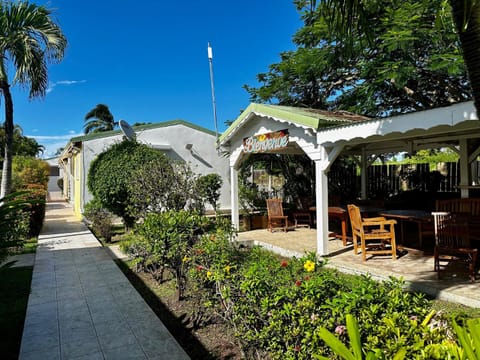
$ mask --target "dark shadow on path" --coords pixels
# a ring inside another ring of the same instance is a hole
[[[209,352],[192,333],[191,329],[185,327],[182,323],[182,319],[175,316],[149,288],[145,284],[141,278],[134,272],[121,260],[116,260],[115,262],[128,279],[133,286],[143,298],[174,337],[180,345],[192,359],[213,360],[218,359]]]

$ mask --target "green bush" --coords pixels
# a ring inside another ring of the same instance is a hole
[[[232,326],[247,358],[291,359],[337,359],[342,356],[324,340],[327,332],[343,343],[353,340],[347,313],[358,323],[355,344],[361,344],[362,359],[368,354],[373,359],[431,359],[460,358],[455,356],[461,352],[455,344],[448,320],[441,314],[434,315],[431,311],[431,304],[423,295],[404,292],[404,282],[393,278],[383,282],[377,282],[366,276],[350,276],[324,267],[313,253],[301,258],[284,259],[258,247],[250,249],[241,247],[232,241],[232,231],[228,223],[217,222],[208,224],[205,218],[186,212],[159,213],[146,216],[145,223],[137,228],[135,236],[129,239],[124,247],[136,258],[137,269],[148,269],[158,271],[169,269],[175,275],[180,292],[188,284],[187,294],[198,299],[195,317],[197,325],[214,317],[220,317]],[[464,340],[474,336],[471,329],[469,335],[463,335]]]
[[[197,240],[200,235],[205,232],[209,225],[209,219],[194,212],[186,211],[172,211],[174,210],[161,213],[150,213],[146,215],[144,222],[140,224],[135,228],[135,233],[139,236],[131,239],[122,247],[127,253],[136,257],[136,263],[139,268],[146,269],[154,274],[157,279],[161,280],[165,269],[171,272],[174,276],[176,280],[178,293],[178,300],[182,298],[185,288],[186,282],[184,260],[189,249]]]
[[[104,208],[98,200],[94,199],[85,205],[84,210],[84,215],[87,220],[91,223],[92,229],[96,236],[103,238],[104,241],[108,243],[111,242],[112,237],[113,233],[113,216],[108,210]]]
[[[36,237],[39,235],[42,228],[45,217],[46,211],[46,200],[47,192],[45,188],[41,185],[30,184],[26,188],[28,192],[21,196],[25,201],[29,202],[30,206],[27,211],[29,218],[29,237]]]
[[[423,296],[404,292],[402,282],[394,279],[380,284],[368,277],[347,276],[323,267],[323,263],[316,260],[313,254],[304,258],[284,260],[262,249],[254,248],[250,251],[238,251],[227,242],[222,242],[204,237],[193,249],[191,279],[207,293],[202,301],[206,306],[214,309],[233,325],[248,357],[269,357],[273,359],[310,359],[316,356],[336,357],[320,338],[320,329],[324,328],[345,338],[346,314],[351,313],[357,318],[361,328],[361,338],[367,352],[382,353],[386,359],[393,358],[401,349],[407,354],[407,358],[432,358],[432,354],[443,349],[441,344],[445,341],[447,328],[443,325],[431,328],[431,324],[424,325],[417,320],[427,317],[429,310],[429,303]]]
[[[47,189],[50,170],[49,164],[42,160],[32,157],[20,156],[16,156],[13,158],[12,169],[12,190],[17,191],[27,188],[32,184],[41,185],[45,189]]]
[[[220,196],[220,191],[223,182],[220,175],[212,173],[205,175],[199,177],[197,181],[198,190],[200,197],[210,204],[215,212],[217,211],[218,203]]]
[[[130,141],[124,141],[113,145],[94,160],[91,165],[88,174],[87,184],[89,190],[94,196],[103,206],[114,214],[122,218],[127,228],[133,227],[135,219],[128,210],[131,200],[131,195],[129,191],[129,183],[133,176],[134,171],[138,166],[154,159],[165,159],[165,154],[146,145]]]
[[[138,164],[136,169],[132,172],[130,181],[128,183],[128,191],[130,195],[129,202],[128,211],[131,216],[137,219],[144,218],[147,213],[153,213],[171,210],[201,210],[204,204],[199,200],[199,196],[197,188],[197,177],[193,172],[189,164],[181,161],[173,161],[164,156],[163,158],[153,159],[143,163]]]
[[[29,227],[29,214],[30,202],[25,199],[26,191],[22,192],[17,192],[0,199],[0,263],[11,253],[18,248],[22,247],[24,242],[28,239]]]

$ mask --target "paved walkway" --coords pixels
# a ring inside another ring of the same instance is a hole
[[[20,360],[91,359],[167,359],[172,360],[189,358],[158,318],[145,302],[113,261],[111,257],[84,224],[74,218],[72,209],[64,202],[52,200],[47,205],[46,218],[38,244],[20,353]]]

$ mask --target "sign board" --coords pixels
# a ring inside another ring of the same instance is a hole
[[[284,129],[286,130],[282,130],[270,133],[256,135],[243,139],[243,151],[246,153],[254,153],[273,152],[285,149],[288,145],[289,140],[289,136],[288,129]]]

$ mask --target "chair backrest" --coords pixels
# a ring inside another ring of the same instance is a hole
[[[310,206],[312,202],[311,197],[298,197],[296,201],[297,209],[299,210],[308,211]]]
[[[436,245],[445,248],[457,249],[462,248],[470,248],[469,227],[469,221],[471,214],[467,213],[434,212],[435,239]]]
[[[270,199],[266,199],[266,201],[268,216],[283,216],[283,212],[282,199],[277,198],[274,198]]]
[[[361,221],[362,223],[360,209],[358,206],[352,204],[348,204],[350,205],[347,205],[349,215],[352,228],[353,231],[357,230],[357,231],[361,229],[362,226]]]

